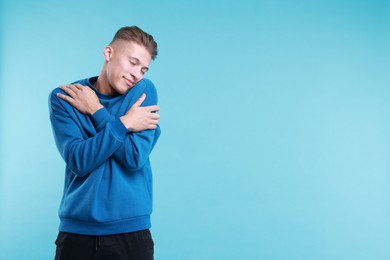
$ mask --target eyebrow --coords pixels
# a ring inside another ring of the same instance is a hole
[[[140,60],[138,58],[130,56],[129,58],[137,61],[138,64],[140,64]],[[145,66],[144,66],[140,69],[143,69],[147,71],[149,70],[149,68]]]

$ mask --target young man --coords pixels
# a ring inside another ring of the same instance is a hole
[[[81,80],[55,89],[51,94],[49,99],[50,117],[56,145],[66,164],[64,191],[59,210],[60,223],[59,232],[56,242],[56,259],[86,260],[91,259],[153,259],[154,244],[149,230],[152,207],[152,174],[149,156],[160,135],[158,120],[157,92],[151,81],[143,78],[151,62],[157,55],[157,45],[152,36],[135,26],[121,28],[115,35],[112,41],[104,50],[104,63],[99,76]]]

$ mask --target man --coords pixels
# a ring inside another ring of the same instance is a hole
[[[60,223],[59,232],[56,242],[56,259],[86,260],[91,259],[153,259],[154,244],[149,230],[152,207],[152,175],[149,156],[160,135],[158,120],[157,92],[151,81],[143,78],[151,62],[157,55],[157,45],[152,36],[135,26],[119,28],[112,41],[104,50],[104,63],[99,76],[81,80],[55,89],[51,94],[49,99],[50,117],[56,145],[66,164],[64,191],[59,210]]]

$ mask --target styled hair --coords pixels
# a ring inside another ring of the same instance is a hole
[[[138,27],[136,26],[126,26],[121,28],[116,32],[116,33],[113,39],[110,44],[118,40],[122,40],[127,41],[134,42],[141,45],[145,47],[150,54],[153,61],[155,59],[158,53],[157,46],[157,44],[154,39],[153,36],[145,32]]]

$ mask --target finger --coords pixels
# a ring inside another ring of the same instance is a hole
[[[75,86],[75,87],[79,89],[83,88],[84,86],[79,83],[77,83],[73,85]]]
[[[147,111],[154,112],[156,112],[160,110],[160,107],[156,105],[151,105],[153,106],[148,106],[144,107]]]
[[[144,92],[139,99],[135,102],[133,106],[139,106],[137,107],[141,106],[141,105],[145,99],[146,98],[146,94]]]
[[[75,85],[69,85],[69,87],[67,87],[73,91],[73,92],[77,93],[79,90],[79,88]]]
[[[158,124],[158,120],[151,120],[150,123],[154,125],[157,125]]]
[[[60,93],[57,93],[57,97],[58,97],[66,101],[71,104],[72,104],[73,100],[71,97]]]
[[[67,85],[60,85],[59,87],[62,89],[69,88],[70,84],[65,84]]]
[[[160,118],[160,115],[155,113],[151,113],[150,117],[151,116],[150,118],[156,120]]]
[[[58,87],[64,90],[68,88],[66,87],[69,85],[61,85]]]
[[[158,126],[154,124],[150,124],[148,128],[149,129],[156,129],[157,127]]]
[[[72,96],[76,95],[75,94],[74,91],[72,91],[69,87],[65,86],[59,86],[59,88],[69,95]]]

